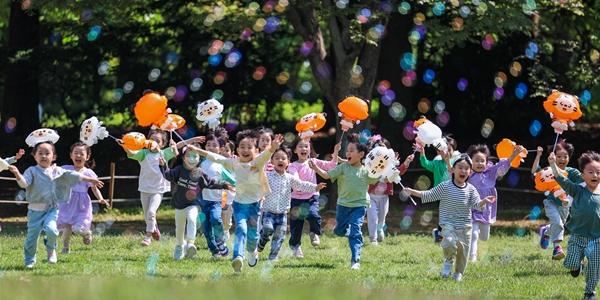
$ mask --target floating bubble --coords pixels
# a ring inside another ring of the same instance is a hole
[[[415,129],[413,125],[415,123],[412,121],[408,121],[406,124],[405,128],[403,130],[403,135],[406,140],[413,140],[415,137]]]
[[[243,29],[241,34],[240,35],[240,39],[244,41],[248,41],[250,40],[253,33],[252,29],[247,27]]]
[[[530,123],[529,130],[530,134],[534,137],[538,136],[542,128],[542,125],[540,121],[538,120],[534,120]]]
[[[394,91],[390,89],[389,89],[385,91],[383,96],[382,97],[382,102],[383,104],[388,106],[396,99],[396,95]]]
[[[4,131],[8,134],[12,133],[15,131],[17,124],[17,119],[14,117],[10,117],[6,122],[4,127]]]
[[[459,91],[465,91],[467,89],[468,85],[468,80],[466,78],[462,78],[462,77],[458,80],[457,85],[457,87]]]
[[[258,66],[253,73],[253,79],[258,81],[263,79],[265,74],[266,74],[266,68],[262,66]]]
[[[304,56],[308,56],[311,52],[314,46],[314,43],[311,41],[306,41],[302,43],[302,44],[299,51]]]
[[[507,182],[509,186],[514,188],[515,187],[518,185],[520,178],[518,171],[514,170],[510,170],[507,177]]]
[[[426,210],[421,216],[420,220],[420,224],[423,226],[428,226],[432,220],[433,218],[433,212],[430,210]]]
[[[382,95],[384,94],[386,90],[388,90],[391,86],[390,82],[386,80],[383,80],[379,82],[377,86],[377,90],[380,95]]]
[[[210,280],[213,281],[219,281],[221,279],[222,275],[219,271],[216,270],[214,271],[210,274]]]
[[[120,88],[116,88],[113,92],[113,98],[115,101],[119,101],[121,100],[123,95],[124,95],[124,90]]]
[[[541,216],[542,210],[540,206],[537,205],[533,207],[529,215],[529,219],[532,220],[536,220],[540,218]]]
[[[471,11],[471,10],[468,6],[464,5],[460,7],[459,12],[459,13],[462,18],[466,18],[470,15]]]
[[[445,110],[446,106],[444,101],[439,100],[435,102],[434,111],[438,114],[439,114]]]
[[[494,124],[493,120],[489,119],[485,119],[482,125],[481,130],[481,134],[484,138],[488,138],[491,134],[494,128]]]
[[[123,92],[126,94],[130,93],[133,90],[134,86],[135,86],[133,81],[128,81],[124,83],[123,88]]]
[[[224,83],[227,77],[227,73],[223,72],[224,71],[220,71],[216,73],[213,79],[213,83],[216,85],[219,85]]]
[[[522,69],[522,65],[517,61],[510,63],[509,70],[510,74],[514,77],[518,77],[521,73]]]
[[[481,44],[484,49],[489,51],[490,50],[491,50],[495,42],[494,36],[490,34],[486,34],[484,38],[482,40]]]
[[[419,176],[416,183],[415,182],[415,187],[417,190],[421,190],[421,191],[429,189],[431,186],[431,181],[429,177],[425,175],[420,175],[422,176]]]
[[[170,100],[174,97],[176,92],[176,88],[172,86],[170,87],[168,87],[165,92],[165,96]]]
[[[476,10],[477,14],[482,15],[484,15],[486,12],[488,8],[487,4],[485,2],[481,2],[483,3],[478,4],[476,8]]]
[[[404,71],[408,71],[413,69],[413,67],[416,63],[416,59],[414,55],[413,54],[409,52],[405,52],[402,57],[400,63],[401,67]]]
[[[437,16],[440,16],[444,13],[445,9],[445,5],[441,2],[435,2],[435,3],[432,9],[433,14]]]
[[[404,1],[400,3],[398,7],[398,12],[401,14],[405,15],[410,11],[411,7],[409,3],[405,1]]]
[[[277,75],[276,80],[278,84],[282,85],[286,84],[290,77],[290,75],[287,71],[283,71]]]
[[[184,100],[187,95],[189,91],[187,87],[183,85],[179,85],[178,87],[177,85],[176,91],[173,97],[173,100],[176,102],[180,102]]]
[[[424,72],[423,77],[423,81],[428,84],[431,84],[435,78],[436,76],[436,74],[434,70],[430,69],[426,69]]]
[[[363,144],[367,144],[367,143],[369,139],[372,135],[372,132],[368,129],[363,129],[359,134],[359,143]]]
[[[500,100],[504,95],[504,89],[502,87],[498,87],[494,89],[493,96],[495,100]]]
[[[587,106],[591,100],[592,99],[592,95],[590,91],[586,89],[585,91],[584,89],[579,97],[579,99],[582,105]]]
[[[592,49],[589,54],[591,62],[595,64],[596,63],[600,60],[600,51],[596,50],[597,49]]]
[[[87,35],[87,40],[90,41],[94,41],[98,38],[101,33],[101,26],[97,25],[91,27]]]
[[[413,18],[413,23],[416,25],[422,25],[426,18],[424,14],[420,12],[417,12]]]
[[[222,90],[218,89],[214,90],[211,96],[213,98],[217,100],[219,100],[224,96],[224,92]]]
[[[292,144],[296,138],[296,136],[295,134],[291,132],[286,132],[284,136],[284,141],[289,144]]]
[[[498,87],[503,87],[504,85],[507,81],[507,75],[503,72],[498,72],[496,75],[495,79],[494,77],[494,82],[497,88]]]
[[[92,19],[93,15],[93,11],[90,9],[84,9],[81,14],[81,20],[84,22],[86,22]]]
[[[527,95],[528,89],[528,88],[526,84],[521,82],[522,83],[519,83],[515,89],[515,95],[518,99],[522,99]]]
[[[308,94],[312,89],[312,84],[310,82],[306,81],[304,81],[300,86],[300,92],[304,94]]]
[[[319,209],[321,210],[325,209],[328,203],[328,196],[323,193],[322,192],[319,196],[318,200],[319,204]]]
[[[195,78],[191,81],[190,86],[190,90],[193,92],[199,91],[203,84],[203,80],[200,78]]]
[[[230,119],[225,123],[224,127],[228,132],[232,132],[236,131],[236,130],[239,125],[239,121],[236,119]]]
[[[280,23],[280,21],[278,17],[274,16],[267,18],[265,27],[264,28],[264,32],[269,33],[269,34],[275,32],[277,29]]]
[[[238,65],[241,61],[242,55],[240,51],[236,50],[232,50],[227,56],[227,57],[224,64],[228,68],[232,68]]]
[[[331,75],[332,70],[330,65],[328,63],[324,62],[322,63],[320,63],[317,67],[317,75],[324,78],[329,78]]]
[[[149,257],[146,264],[146,274],[149,276],[154,276],[156,275],[157,267],[159,259],[159,254],[155,252],[153,252]]]
[[[337,2],[336,0],[336,5],[339,9],[343,9],[347,7],[349,1],[347,0],[338,0]]]
[[[217,66],[221,63],[222,59],[222,55],[220,54],[213,54],[215,55],[211,55],[208,57],[208,61],[209,65],[213,66]]]
[[[453,30],[458,31],[462,30],[464,24],[464,20],[460,17],[455,17],[452,21],[451,23]]]
[[[429,99],[425,98],[421,98],[417,105],[419,113],[426,114],[431,108],[431,102]]]
[[[412,205],[408,205],[404,208],[403,215],[404,216],[414,216],[414,215],[416,211],[416,206]]]
[[[450,117],[448,112],[447,111],[443,111],[437,115],[436,118],[436,122],[440,127],[444,127],[449,123]]]
[[[155,68],[151,70],[148,76],[148,80],[152,82],[156,81],[159,77],[160,77],[161,73],[160,69],[156,68]]]
[[[409,216],[404,216],[401,221],[400,224],[400,228],[405,231],[409,229],[412,224],[412,218]]]
[[[389,114],[394,120],[398,122],[403,120],[404,119],[406,115],[406,111],[405,107],[401,104],[397,102],[394,102],[390,107],[388,110]]]
[[[107,74],[109,69],[109,65],[108,61],[102,61],[99,66],[97,70],[98,75],[102,76]]]

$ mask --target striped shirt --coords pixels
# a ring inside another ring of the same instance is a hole
[[[421,198],[423,203],[427,203],[436,201],[440,201],[439,208],[439,225],[450,225],[456,228],[463,228],[467,225],[471,225],[471,209],[482,210],[482,206],[486,203],[481,201],[480,197],[476,189],[472,184],[468,183],[463,187],[459,187],[454,184],[453,180],[447,180],[430,190],[424,191]]]

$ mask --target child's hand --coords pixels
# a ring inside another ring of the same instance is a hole
[[[16,176],[18,176],[20,173],[17,167],[13,165],[9,165],[8,168],[8,170]]]
[[[491,204],[495,202],[496,200],[496,196],[491,195],[486,197],[482,200],[485,202],[489,204]]]
[[[91,179],[89,182],[93,185],[98,188],[102,188],[104,185],[104,184],[101,180],[97,179]]]
[[[176,146],[177,143],[176,143],[172,138],[169,142],[170,147],[172,147]]]
[[[422,153],[424,152],[424,148],[421,144],[417,143],[414,143],[413,146],[413,150],[418,151],[416,152]]]
[[[196,136],[198,137],[194,137],[190,140],[194,143],[198,143],[201,144],[205,142],[205,136]]]
[[[537,152],[536,156],[541,157],[541,156],[543,152],[543,147],[539,146],[537,148]]]
[[[107,202],[105,199],[99,199],[98,201],[100,202],[98,203],[104,205],[109,206],[108,200]]]
[[[450,157],[451,154],[449,150],[447,151],[441,151],[441,156],[444,161],[449,161]]]
[[[550,165],[554,165],[556,163],[556,159],[555,154],[554,152],[551,152],[548,157],[548,161]]]
[[[165,167],[167,164],[166,159],[165,161],[164,157],[159,157],[159,165]]]
[[[316,191],[319,191],[323,189],[327,186],[326,183],[319,183],[316,187]]]
[[[412,155],[407,156],[404,162],[404,165],[408,166],[407,167],[411,164],[414,159],[414,154],[410,154]]]
[[[273,138],[269,151],[274,152],[278,149],[283,142],[284,139],[282,134],[276,134]]]
[[[342,158],[338,156],[338,162],[344,163],[348,161],[347,159]]]
[[[309,158],[308,163],[309,167],[314,170],[316,170],[316,165],[311,158],[310,160]]]
[[[337,144],[336,143],[334,147],[334,151],[333,153],[335,157],[339,152],[341,150],[342,144],[341,146],[341,141],[339,142]]]
[[[149,151],[150,149],[150,151],[155,153],[159,151],[160,149],[159,144],[154,141],[153,140],[150,144]]]
[[[224,184],[226,185],[226,189],[233,192],[237,191],[235,189],[235,187],[228,183]]]
[[[25,150],[23,149],[19,149],[15,155],[15,159],[18,160],[25,154]]]
[[[521,146],[523,145],[518,145],[514,148],[513,152],[513,156],[515,156],[515,157],[525,150],[525,147]]]

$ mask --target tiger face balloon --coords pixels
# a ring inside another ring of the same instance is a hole
[[[26,139],[26,144],[31,147],[35,147],[38,144],[44,142],[50,142],[54,144],[58,141],[60,137],[56,131],[52,129],[46,128],[43,128],[32,131]]]
[[[378,146],[372,149],[367,155],[365,159],[365,165],[369,171],[368,175],[372,178],[377,178],[382,176],[386,176],[392,173],[394,168],[398,163],[394,151],[385,147]]]
[[[84,121],[81,126],[80,131],[80,141],[84,143],[89,146],[96,144],[100,140],[105,139],[109,135],[105,127],[102,126],[102,122],[100,121],[94,116]]]
[[[220,102],[215,99],[210,99],[198,104],[196,118],[200,121],[204,122],[204,125],[208,125],[212,129],[216,128],[220,124],[219,119],[221,118],[224,107]]]

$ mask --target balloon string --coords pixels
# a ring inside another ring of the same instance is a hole
[[[170,132],[173,133],[187,146],[188,144],[175,130]]]
[[[414,199],[413,199],[411,195],[408,195],[408,196],[414,205],[417,206],[417,204]],[[404,190],[405,188],[401,182],[399,182],[399,184]]]
[[[344,136],[346,132],[344,131],[343,131],[340,137],[340,138],[339,142],[343,141]]]
[[[108,137],[109,137],[116,141],[117,143],[119,139],[109,134]]]
[[[530,152],[538,152],[538,150],[537,149],[533,149],[533,150],[528,149],[525,151]]]
[[[558,140],[560,134],[558,133],[557,132],[556,137],[553,148],[552,152],[554,152],[557,144]]]

